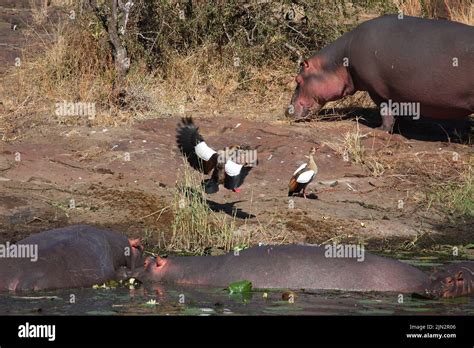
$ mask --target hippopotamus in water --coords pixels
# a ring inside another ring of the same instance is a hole
[[[117,278],[119,272],[124,271],[123,266],[131,270],[138,266],[143,264],[142,255],[143,248],[138,239],[130,239],[115,232],[99,229],[85,225],[74,225],[66,227],[45,231],[28,237],[12,245],[9,249],[37,250],[26,257],[20,258],[16,257],[0,258],[0,291],[41,290],[63,288],[85,287],[100,283]]]
[[[424,297],[449,297],[473,294],[472,273],[470,273],[470,287],[465,286],[463,291],[458,290],[460,282],[448,287],[442,286],[447,279],[440,275],[430,279],[429,275],[414,267],[396,260],[365,253],[362,259],[354,257],[342,258],[328,256],[326,247],[298,245],[277,245],[254,247],[241,251],[238,255],[231,253],[220,256],[194,256],[159,258],[146,258],[144,270],[137,274],[137,279],[146,284],[161,283],[193,284],[225,287],[230,283],[241,280],[250,280],[255,288],[269,289],[274,288],[299,289],[335,289],[349,291],[385,291],[420,294]],[[464,263],[465,285],[467,282],[468,270],[473,270],[473,263]],[[461,263],[441,273],[447,276],[456,273]]]
[[[449,298],[469,295],[474,293],[474,262],[460,262],[447,265],[435,271],[431,276],[431,283],[429,288],[427,289],[426,294],[430,297],[440,297]]]
[[[336,100],[359,91],[367,91],[375,103],[381,108],[382,124],[381,129],[392,132],[394,123],[394,116],[409,116],[416,120],[420,115],[433,119],[453,121],[466,119],[474,110],[474,27],[460,23],[443,20],[425,19],[405,16],[401,18],[395,15],[388,15],[365,22],[324,48],[302,63],[300,72],[296,78],[297,86],[286,114],[299,120],[307,117],[310,112],[318,112],[327,102]]]

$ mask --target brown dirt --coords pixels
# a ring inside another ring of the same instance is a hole
[[[259,122],[235,117],[195,118],[209,145],[217,148],[236,143],[247,144],[258,149],[259,164],[248,177],[241,193],[237,194],[224,189],[208,198],[213,209],[230,214],[237,212],[238,225],[253,233],[253,242],[297,242],[318,243],[330,240],[411,240],[422,234],[429,236],[442,235],[445,216],[421,209],[414,197],[419,192],[416,183],[396,175],[372,176],[363,166],[344,161],[339,154],[323,143],[338,141],[343,133],[354,129],[354,121],[345,121],[290,124],[286,121]],[[2,144],[0,170],[0,242],[20,239],[30,233],[53,227],[77,223],[86,223],[114,228],[126,233],[146,237],[148,245],[154,246],[163,233],[169,233],[172,217],[168,210],[160,211],[170,204],[182,159],[175,145],[175,131],[179,117],[142,121],[135,125],[104,129],[85,127],[47,126],[29,130],[20,141]],[[462,158],[468,156],[469,147],[457,144],[408,140],[399,135],[391,136],[361,125],[361,132],[370,134],[365,142],[375,150],[393,148],[393,162],[409,153],[426,152],[433,153],[457,151]],[[309,191],[317,194],[317,199],[293,198],[294,208],[290,209],[287,194],[288,180],[296,167],[304,162],[307,151],[314,144],[321,145],[315,157],[320,169],[316,180],[309,187]],[[459,228],[455,233],[459,241],[463,240],[463,229]],[[405,207],[398,210],[398,199],[404,199]],[[21,153],[21,161],[15,161],[15,153]],[[126,153],[130,153],[130,161],[123,160]],[[72,198],[76,208],[68,207]],[[338,185],[330,187],[335,180]]]

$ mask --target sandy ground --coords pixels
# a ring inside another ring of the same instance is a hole
[[[422,208],[415,198],[422,188],[410,177],[395,174],[373,177],[364,166],[348,162],[325,143],[337,142],[344,132],[354,130],[354,121],[318,122],[290,124],[286,121],[261,122],[233,117],[195,118],[209,145],[219,148],[235,143],[246,144],[258,150],[259,164],[248,177],[239,194],[223,189],[208,197],[214,210],[236,216],[237,224],[254,233],[252,241],[320,243],[338,236],[345,240],[411,240],[422,234],[432,235],[447,234],[460,242],[464,242],[463,231],[473,225],[458,226],[446,224],[444,216]],[[52,227],[80,223],[86,223],[114,228],[133,235],[147,236],[147,241],[152,247],[162,233],[168,234],[172,217],[168,209],[156,219],[156,212],[170,204],[183,161],[175,144],[175,131],[179,117],[143,121],[134,125],[113,128],[67,127],[63,126],[41,127],[29,131],[20,141],[2,144],[0,166],[0,241],[21,239],[30,233]],[[391,149],[393,161],[409,152],[438,154],[456,152],[463,158],[468,157],[470,148],[460,144],[409,140],[399,135],[389,135],[362,125],[361,132],[370,134],[364,139],[364,145],[374,151]],[[308,190],[317,195],[317,199],[293,198],[293,209],[287,196],[287,185],[293,171],[306,160],[304,156],[314,144],[320,146],[315,157],[320,172]],[[400,209],[398,200],[403,200],[404,207]],[[69,207],[73,199],[75,208]]]

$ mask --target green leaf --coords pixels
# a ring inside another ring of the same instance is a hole
[[[241,280],[243,281],[232,282],[234,283],[229,284],[228,289],[230,294],[243,293],[247,293],[252,291],[252,284],[250,281],[246,280]]]

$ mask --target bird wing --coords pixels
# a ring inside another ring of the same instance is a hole
[[[229,159],[224,166],[225,175],[224,182],[224,187],[230,190],[240,187],[243,183],[246,177],[250,171],[253,167],[239,164]]]
[[[300,165],[293,174],[294,175],[295,175],[303,169],[307,167],[307,163],[303,163],[305,164]]]
[[[216,166],[218,158],[217,152],[208,146],[199,132],[199,128],[194,123],[191,117],[184,117],[178,126],[176,139],[178,147],[182,153],[187,159],[188,163],[195,169],[207,174]]]
[[[303,172],[296,177],[296,182],[304,184],[309,183],[313,178],[315,174],[315,171],[311,170],[307,170]]]

